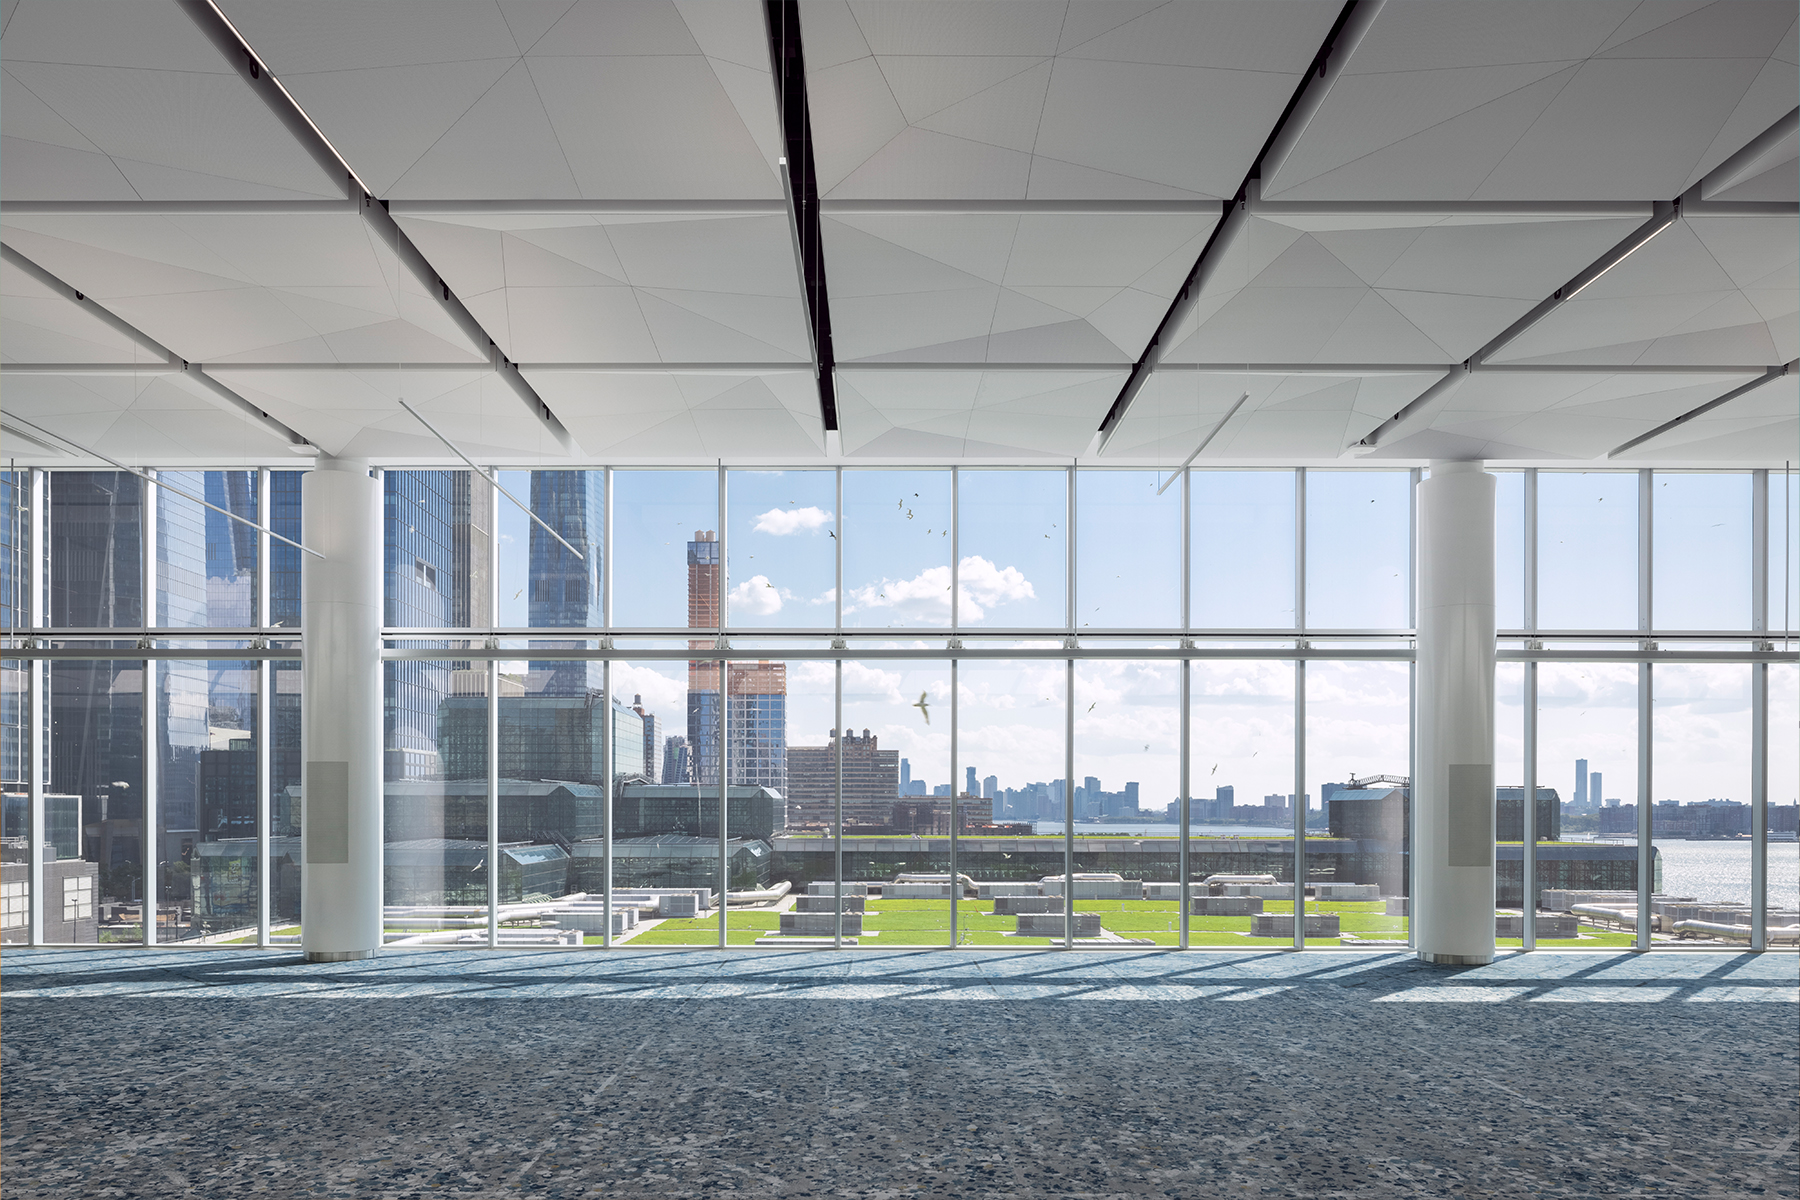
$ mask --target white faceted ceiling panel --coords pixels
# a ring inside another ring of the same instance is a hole
[[[477,348],[356,212],[338,214],[5,215],[3,225],[6,243],[189,361],[350,362],[433,362],[486,360],[485,347]]]
[[[1465,359],[1640,224],[1649,212],[1629,216],[1530,220],[1485,216],[1298,216],[1275,213],[1273,206],[1248,218],[1203,289],[1195,309],[1173,332],[1167,361],[1225,363],[1454,363]]]
[[[782,152],[761,6],[754,3],[699,3],[671,0],[593,0],[495,3],[490,0],[387,0],[374,4],[336,0],[224,0],[223,9],[372,190],[388,198],[780,198],[776,161]]]
[[[209,374],[326,452],[335,455],[442,462],[450,455],[446,446],[398,403],[405,399],[467,453],[482,461],[562,460],[567,453],[526,409],[518,395],[491,370],[347,369],[262,369],[224,365],[208,369]]]
[[[1139,356],[1217,221],[1216,208],[1181,214],[829,214],[822,220],[831,289],[833,341],[839,363],[855,360],[946,362],[1132,362]]]
[[[837,373],[838,412],[845,454],[873,458],[908,457],[1067,457],[1084,453],[1127,377],[1126,369],[1103,371],[861,370],[844,366]]]
[[[1800,356],[1800,226],[1793,217],[1707,216],[1682,218],[1500,350],[1495,362],[1712,365],[1779,364]]]
[[[399,222],[511,360],[519,362],[658,362],[809,362],[810,348],[787,218],[779,214],[684,216],[647,214],[559,215],[399,215]]]
[[[1766,462],[1772,467],[1787,461],[1800,441],[1800,377],[1790,374],[1756,388],[1619,457],[1621,462],[1662,461],[1741,463]],[[1779,478],[1771,477],[1771,491],[1783,486]]]
[[[1106,458],[1149,461],[1164,465],[1180,464],[1205,441],[1205,449],[1196,462],[1335,458],[1423,391],[1439,377],[1430,373],[1404,372],[1373,374],[1240,374],[1163,370],[1148,379],[1107,445]]]
[[[224,404],[201,385],[176,372],[139,375],[7,375],[3,410],[83,446],[132,465],[179,465],[188,461],[293,464],[297,461],[277,434]],[[54,465],[61,455],[34,454],[32,445],[13,436],[10,429],[4,436],[8,455]]]
[[[161,362],[160,358],[95,316],[89,307],[44,285],[10,263],[0,262],[0,361],[12,363],[104,363]]]
[[[1381,455],[1413,458],[1432,456],[1514,459],[1595,458],[1755,378],[1745,374],[1519,373],[1494,371],[1473,373],[1457,384],[1427,430],[1384,447]]]
[[[1338,13],[1338,5],[1302,0],[1273,4],[1247,0],[1175,4],[994,2],[990,0],[801,0],[801,22],[820,193],[829,198],[1214,198],[1233,195]]]
[[[1291,151],[1266,177],[1263,196],[1272,199],[1672,199],[1795,107],[1795,5],[1761,0],[1721,0],[1715,3],[1640,3],[1636,0],[1446,3],[1435,0],[1389,0]]]
[[[0,59],[0,151],[7,167],[0,175],[0,194],[7,200],[155,200],[332,198],[345,196],[343,182],[324,173],[174,0],[23,0],[8,12]]]
[[[590,455],[691,462],[696,458],[812,459],[824,456],[824,439],[816,386],[809,369],[763,373],[599,372],[527,370],[525,376]]]

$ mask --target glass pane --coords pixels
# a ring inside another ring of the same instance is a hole
[[[147,841],[144,819],[144,683],[142,662],[60,661],[49,666],[50,741],[46,817],[53,830],[64,821],[51,813],[58,804],[80,808],[80,854],[97,868],[91,886],[92,912],[84,906],[81,883],[75,883],[68,909],[46,906],[45,940],[97,940],[101,942],[138,942],[143,940]],[[90,918],[95,921],[93,938],[82,923]],[[60,928],[50,919],[59,915],[66,918]]]
[[[1066,625],[1067,473],[1061,470],[960,470],[959,475],[960,550],[958,620],[963,627],[1030,628],[1060,628]]]
[[[1628,630],[1637,628],[1637,475],[1625,472],[1538,472],[1538,614],[1540,629]]]
[[[1525,531],[1524,518],[1525,474],[1517,471],[1496,471],[1495,588],[1497,629],[1520,629],[1524,627],[1524,585]]]
[[[1750,629],[1752,480],[1749,474],[1657,472],[1653,481],[1652,628],[1666,630]]]
[[[613,901],[620,918],[614,944],[719,946],[721,885],[719,841],[720,679],[717,662],[675,662],[613,663],[610,674],[612,691],[623,703],[614,709],[616,758],[613,779]],[[590,839],[574,844],[574,889],[598,896],[604,885],[603,845]],[[650,740],[652,724],[662,742],[662,761],[652,784],[648,767],[631,751],[634,735],[640,746]],[[727,834],[734,823],[750,827],[743,794],[728,796]],[[744,846],[731,846],[734,866],[753,856]],[[776,817],[764,796],[763,820],[771,825]]]
[[[854,823],[847,812],[844,834],[844,881],[868,885],[858,944],[866,948],[949,944],[951,897],[962,893],[948,877],[952,789],[950,751],[949,665],[941,661],[906,663],[845,661],[843,683],[844,728],[869,731],[882,745],[896,752],[904,796],[898,797],[881,824]],[[956,806],[964,828],[983,823],[979,802],[964,799]]]
[[[50,510],[48,517],[50,564],[49,624],[56,627],[77,628],[142,626],[143,620],[143,491],[147,484],[128,472],[54,472],[49,476]]]
[[[254,942],[257,933],[259,880],[257,871],[258,781],[256,740],[257,666],[252,662],[166,661],[155,664],[157,684],[159,941]]]
[[[613,575],[624,583],[613,586],[613,625],[628,628],[714,627],[717,623],[717,582],[718,480],[716,471],[615,471],[613,477]]]
[[[1288,662],[1196,661],[1190,672],[1190,946],[1292,945],[1293,826],[1290,808],[1294,775],[1294,665]]]
[[[1306,626],[1319,629],[1404,628],[1409,627],[1411,484],[1409,472],[1379,471],[1312,471],[1307,472],[1306,597]]]
[[[1770,630],[1800,631],[1800,479],[1791,471],[1769,473],[1769,589],[1767,609]]]
[[[30,804],[31,783],[26,726],[27,709],[27,664],[14,659],[0,661],[0,943],[23,943],[30,939],[30,879],[29,852],[32,835]],[[79,811],[73,814],[74,860],[79,861]],[[46,847],[46,866],[62,857],[53,843]],[[66,936],[55,940],[72,941],[77,939]]]
[[[1159,496],[1156,491],[1168,475],[1153,471],[1082,470],[1077,476],[1076,628],[1176,628],[1180,626],[1181,499],[1178,481]]]
[[[843,477],[844,508],[843,621],[849,627],[940,627],[950,625],[950,545],[951,475],[943,470],[845,471]]]
[[[446,943],[485,944],[488,889],[486,767],[486,719],[466,727],[461,706],[471,688],[485,689],[485,669],[453,661],[384,662],[384,682],[388,706],[384,771],[384,935],[387,945]]]
[[[604,471],[501,471],[500,484],[580,551],[580,559],[506,497],[498,497],[494,524],[498,532],[498,624],[512,628],[597,627],[603,623],[602,565],[605,524]],[[485,577],[485,562],[478,565]]]
[[[1086,887],[1077,881],[1073,910],[1078,919],[1089,913],[1098,916],[1098,928],[1077,928],[1075,934],[1175,946],[1179,940],[1179,827],[1181,686],[1179,662],[1078,661],[1075,674],[1076,871],[1099,878]]]
[[[992,829],[965,833],[959,844],[959,869],[979,884],[978,898],[964,900],[958,908],[959,938],[966,944],[1007,947],[1045,945],[1063,937],[1059,895],[1047,895],[1046,881],[1064,879],[1065,666],[1062,662],[966,661],[959,666],[959,750],[964,766],[963,792],[973,793],[968,776],[972,768],[982,801],[975,814],[991,813]],[[910,759],[901,783],[903,792],[915,789]],[[918,780],[916,790],[923,795],[926,781]],[[1024,913],[1040,920],[1020,922]],[[1035,927],[1021,936],[1020,926]]]
[[[828,471],[731,471],[728,477],[727,497],[728,519],[728,623],[737,627],[831,628],[836,622],[835,602],[837,529],[835,472]]]
[[[30,552],[29,473],[22,471],[0,471],[0,629],[7,630],[29,626],[31,617],[28,600]]]
[[[302,855],[301,844],[301,663],[293,659],[270,663],[272,681],[270,751],[270,903],[271,937],[278,940],[296,939],[300,936]]]
[[[1800,942],[1800,842],[1797,838],[1797,822],[1800,818],[1800,668],[1790,664],[1772,664],[1768,669],[1768,732],[1767,913],[1766,927],[1770,945],[1792,946]]]
[[[385,622],[390,627],[436,628],[491,625],[491,595],[487,567],[494,517],[492,489],[468,471],[389,471],[384,472]]]
[[[1315,894],[1307,909],[1322,919],[1321,936],[1330,937],[1333,914],[1344,941],[1405,943],[1409,920],[1404,901],[1408,894],[1407,862],[1410,844],[1410,671],[1407,664],[1376,662],[1311,662],[1306,667],[1306,770],[1309,831],[1323,816],[1322,838],[1308,840],[1307,873]],[[1313,805],[1323,802],[1323,811],[1315,817]],[[1358,885],[1324,890],[1325,885]]]
[[[272,627],[296,629],[301,625],[302,574],[305,555],[296,547],[277,541],[271,541],[269,620]],[[297,471],[271,471],[270,478],[270,531],[294,541],[303,541],[301,510],[301,487],[304,473]]]
[[[1635,664],[1541,663],[1538,669],[1538,783],[1573,795],[1563,806],[1560,834],[1565,844],[1538,849],[1539,911],[1574,925],[1583,948],[1634,945],[1638,878],[1637,843],[1638,682],[1640,667]],[[1539,940],[1553,940],[1554,927],[1540,917]]]
[[[1494,720],[1496,800],[1496,944],[1510,948],[1522,945],[1524,894],[1524,798],[1523,715],[1525,663],[1496,663]],[[1539,787],[1536,839],[1542,841],[1545,833],[1549,792]]]
[[[1741,664],[1658,664],[1653,671],[1653,782],[1657,798],[1652,810],[1652,834],[1662,875],[1652,910],[1657,919],[1655,941],[1681,944],[1748,945],[1751,929],[1751,741],[1750,666]]]
[[[155,489],[157,512],[157,584],[156,625],[181,628],[214,627],[239,628],[256,625],[257,530],[198,503],[194,496],[253,522],[258,521],[256,471],[164,471],[159,477],[187,496],[165,487]]]
[[[1191,475],[1192,580],[1190,586],[1190,623],[1196,628],[1294,628],[1294,593],[1295,479],[1292,471],[1195,471]]]

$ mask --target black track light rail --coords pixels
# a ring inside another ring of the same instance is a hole
[[[786,160],[802,285],[805,293],[818,372],[817,382],[824,430],[839,430],[835,388],[835,365],[815,163],[803,53],[798,0],[765,0],[765,9]]]

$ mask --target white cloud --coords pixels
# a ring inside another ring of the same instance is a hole
[[[783,607],[784,591],[775,587],[767,577],[759,574],[733,588],[728,597],[733,612],[765,616],[778,612]]]
[[[950,571],[948,566],[930,567],[909,580],[888,580],[847,591],[845,613],[873,609],[891,609],[903,623],[949,624],[950,614]],[[983,557],[969,556],[960,561],[961,617],[969,621],[982,620],[988,609],[1015,600],[1035,598],[1034,586],[1014,567],[999,568]]]
[[[772,509],[757,516],[753,527],[754,531],[779,536],[783,536],[805,531],[817,531],[833,520],[833,514],[813,506],[794,509]]]
[[[646,710],[655,713],[669,733],[683,732],[686,726],[686,664],[670,664],[671,672],[679,671],[679,677],[664,673],[657,668],[616,661],[611,668],[610,680],[612,693],[628,703],[633,695],[642,695]]]

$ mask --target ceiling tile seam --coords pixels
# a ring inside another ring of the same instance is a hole
[[[1168,348],[1164,340],[1173,335],[1198,302],[1204,274],[1213,263],[1216,247],[1220,259],[1247,220],[1249,193],[1256,191],[1264,159],[1278,146],[1288,125],[1312,89],[1319,89],[1320,103],[1342,71],[1349,52],[1334,65],[1330,56],[1338,40],[1348,32],[1354,43],[1382,7],[1382,0],[1347,0],[1250,166],[1248,172],[1206,242],[1098,428],[1091,451],[1102,455],[1130,406]]]
[[[330,176],[340,175],[353,202],[361,192],[360,214],[377,228],[403,266],[412,271],[452,320],[477,347],[488,346],[498,374],[529,412],[566,451],[578,449],[571,434],[546,403],[512,365],[462,302],[454,297],[446,281],[389,214],[386,202],[376,200],[340,153],[213,0],[175,0],[295,140]]]
[[[582,190],[554,119],[550,115],[548,107],[543,98],[530,63],[522,57],[520,63],[524,70],[544,119],[545,125],[555,143],[564,169],[568,174],[572,191],[578,195]]]
[[[96,144],[72,121],[23,80],[0,63],[0,73],[3,73],[59,119],[87,144],[91,152],[107,158],[111,163],[113,156]],[[142,199],[141,195],[115,163],[112,163],[114,170],[118,172],[125,185]],[[36,139],[19,138],[32,144],[54,146],[59,144],[42,142]],[[80,149],[77,147],[62,147],[68,149]]]

